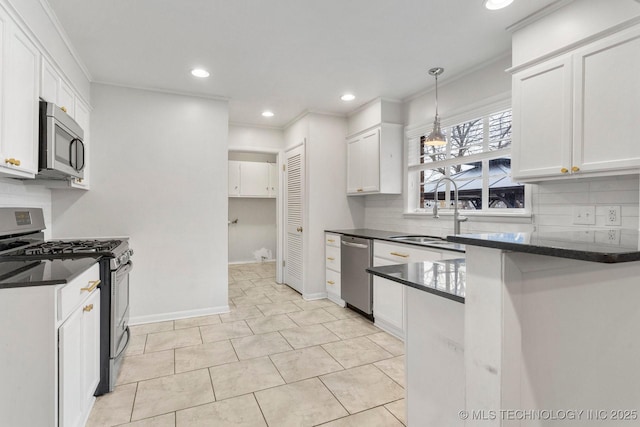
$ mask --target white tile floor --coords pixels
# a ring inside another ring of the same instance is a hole
[[[230,313],[132,327],[132,338],[114,392],[97,398],[87,426],[138,426],[168,427],[203,426],[264,426],[391,427],[404,425],[404,348],[402,342],[380,330],[358,315],[327,300],[304,301],[298,293],[274,281],[274,263],[229,266]]]

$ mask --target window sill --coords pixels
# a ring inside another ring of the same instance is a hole
[[[461,210],[459,212],[460,216],[471,218],[476,218],[480,219],[485,218],[505,218],[528,219],[532,218],[532,213],[527,211],[523,212],[490,212],[468,211]],[[413,217],[425,218],[428,217],[432,219],[433,215],[429,210],[424,212],[404,212],[403,216],[408,218]],[[453,210],[449,210],[439,209],[438,214],[444,217],[453,217],[454,214]]]

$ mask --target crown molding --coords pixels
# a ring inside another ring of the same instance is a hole
[[[559,0],[546,6],[531,14],[511,25],[506,28],[506,31],[512,33],[521,29],[537,21],[576,0]]]
[[[225,102],[229,103],[229,98],[227,97],[184,91],[179,91],[166,89],[147,86],[129,85],[115,82],[101,81],[93,81],[90,83],[95,84],[132,89],[153,92],[192,97],[207,99],[212,100]]]

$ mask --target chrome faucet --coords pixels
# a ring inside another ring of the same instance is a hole
[[[468,220],[468,218],[459,216],[458,207],[458,189],[457,185],[453,179],[447,177],[443,177],[437,181],[435,188],[434,195],[434,200],[435,202],[433,210],[433,218],[439,218],[438,211],[438,191],[439,184],[443,181],[448,181],[452,183],[454,188],[454,234],[460,234],[460,223]]]

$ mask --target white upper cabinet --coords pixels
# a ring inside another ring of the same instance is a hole
[[[228,161],[228,196],[239,196],[240,192],[240,161]]]
[[[278,189],[278,174],[277,165],[273,163],[245,161],[230,161],[228,163],[228,197],[274,198],[276,197]]]
[[[513,74],[513,163],[512,174],[515,180],[531,181],[566,176],[580,177],[590,173],[611,174],[623,171],[636,172],[640,166],[640,146],[637,142],[637,136],[640,131],[640,47],[640,24],[628,29],[592,42],[582,47],[528,68],[521,69]]]
[[[577,51],[574,57],[575,95],[576,105],[574,129],[573,163],[583,172],[640,167],[640,145],[638,138],[640,131],[640,25],[634,29],[604,39]]]
[[[347,140],[347,195],[382,194],[400,194],[402,190],[402,125],[382,123],[379,127],[363,132]]]
[[[0,123],[0,174],[15,177],[32,178],[37,173],[38,165],[37,159],[38,135],[38,101],[40,81],[40,54],[36,47],[8,16],[0,8],[0,53],[1,57],[0,70],[0,115],[2,119]]]
[[[567,55],[561,58],[556,59],[516,74],[512,78],[513,90],[513,141],[512,156],[513,175],[517,178],[552,176],[560,175],[564,171],[569,172],[571,161],[572,127],[571,58]]]
[[[40,97],[48,102],[54,103],[80,124],[76,115],[76,105],[78,101],[74,91],[66,82],[46,58],[42,57],[41,82]]]

